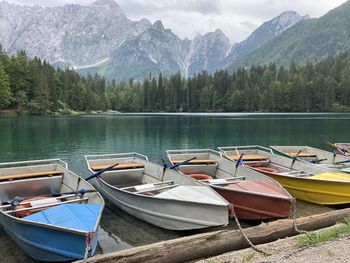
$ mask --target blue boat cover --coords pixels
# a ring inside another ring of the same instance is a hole
[[[89,232],[93,232],[95,224],[98,219],[101,207],[101,205],[95,204],[62,204],[33,214],[28,216],[24,217],[24,219],[36,222],[51,224],[57,226],[64,227],[77,230]]]

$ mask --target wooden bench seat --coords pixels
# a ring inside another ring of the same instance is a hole
[[[143,163],[139,163],[134,162],[130,163],[120,163],[120,164],[116,166],[112,169],[110,170],[116,170],[131,169],[144,168],[144,164]],[[112,165],[94,165],[96,166],[91,166],[91,169],[95,171],[97,171],[105,169]]]
[[[188,164],[216,164],[217,162],[216,160],[208,159],[195,159],[190,161],[189,160]],[[187,160],[173,160],[172,162],[175,164],[181,163]]]
[[[287,154],[293,157],[311,157],[316,158],[317,156],[316,154],[307,152],[299,152],[301,153],[295,152],[284,152]]]
[[[49,176],[57,175],[61,175],[64,173],[61,171],[44,171],[42,172],[35,172],[22,174],[10,175],[4,175],[0,176],[0,181],[13,180],[28,178],[42,177]]]
[[[246,161],[264,161],[268,160],[268,158],[264,156],[257,154],[244,154],[241,160]],[[240,157],[240,155],[228,155],[228,157],[229,159],[237,161]]]

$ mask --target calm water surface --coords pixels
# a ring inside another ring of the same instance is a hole
[[[324,142],[349,142],[350,114],[115,114],[72,117],[38,117],[0,118],[0,162],[36,159],[59,158],[67,161],[71,170],[86,177],[88,173],[82,155],[100,153],[129,152],[134,151],[148,155],[151,160],[160,163],[166,149],[207,148],[215,148],[219,146],[260,144],[265,146],[272,145],[309,145],[325,149],[331,150]],[[104,214],[102,222],[103,231],[101,241],[101,252],[107,252],[134,246],[146,244],[177,237],[184,234],[159,229],[125,214],[111,204],[107,204],[107,208]],[[0,262],[29,262],[28,258],[19,252],[16,247],[3,231],[0,231]],[[298,204],[298,215],[306,215],[330,210],[329,208],[301,203]]]

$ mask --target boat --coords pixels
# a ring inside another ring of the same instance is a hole
[[[237,166],[232,162],[223,157],[221,153],[210,149],[194,149],[190,150],[166,150],[167,157],[173,166],[178,166],[177,169],[187,176],[194,178],[209,186],[226,199],[233,207],[235,213],[239,219],[250,220],[260,220],[274,218],[283,218],[290,217],[294,202],[294,198],[278,183],[274,180],[260,173],[242,166]]]
[[[37,261],[55,262],[70,261],[85,258],[94,254],[97,246],[99,224],[104,206],[104,202],[100,194],[87,182],[81,177],[70,171],[66,163],[57,159],[0,163],[0,196],[1,200],[0,211],[0,222],[7,233],[24,252]]]
[[[240,146],[218,147],[221,152],[229,159],[235,162],[241,157],[241,161],[243,165],[252,169],[263,173],[279,182],[293,196],[298,199],[319,204],[327,205],[350,204],[350,175],[346,173],[335,171],[331,168],[317,166],[295,158],[291,159],[287,157],[273,154],[272,149],[256,145],[252,146]]]
[[[278,153],[291,158],[297,158],[316,165],[323,166],[337,170],[345,172],[350,172],[350,162],[349,157],[342,155],[336,153],[335,151],[334,153],[308,146],[269,146]]]
[[[136,217],[159,227],[171,230],[186,230],[199,229],[227,225],[229,204],[211,189],[205,186],[189,177],[184,176],[180,173],[149,161],[147,156],[135,152],[133,153],[122,153],[102,155],[89,155],[85,157],[88,168],[91,173],[95,173],[106,169],[110,169],[99,176],[92,176],[93,183],[102,194],[115,205],[124,211]]]

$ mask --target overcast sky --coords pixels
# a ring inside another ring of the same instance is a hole
[[[238,42],[244,40],[253,30],[264,22],[269,20],[283,12],[289,10],[296,11],[302,15],[309,15],[312,17],[318,17],[345,2],[347,0],[116,0],[130,19],[137,20],[145,17],[152,22],[160,19],[166,28],[169,28],[178,35],[183,38],[187,37],[191,39],[198,34],[204,34],[219,28],[229,37],[232,42]],[[95,1],[93,0],[7,0],[8,2],[27,5],[60,6],[66,4],[73,4],[88,5]]]

